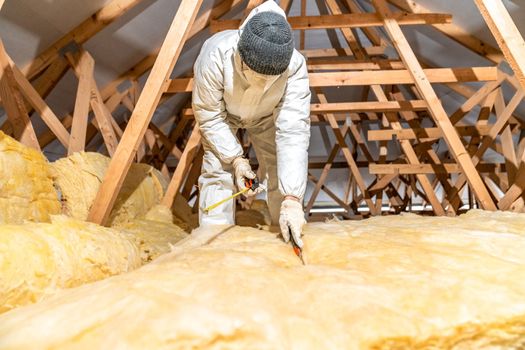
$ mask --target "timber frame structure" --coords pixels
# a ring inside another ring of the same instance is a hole
[[[344,211],[341,215],[347,218],[379,215],[383,212],[420,211],[430,208],[435,215],[455,215],[465,208],[523,211],[525,206],[525,120],[516,115],[516,109],[525,96],[525,43],[500,0],[474,0],[500,47],[494,47],[470,35],[454,24],[451,15],[432,13],[413,0],[317,0],[320,16],[306,16],[306,0],[294,0],[301,3],[301,16],[288,17],[292,28],[301,32],[297,47],[307,58],[312,93],[311,124],[320,128],[328,155],[320,159],[311,157],[308,177],[314,188],[304,201],[307,218],[317,219],[312,210],[320,192],[324,192]],[[189,104],[173,113],[173,117],[164,125],[157,125],[151,121],[156,108],[175,94],[182,94],[189,101],[193,77],[170,77],[186,41],[205,30],[215,32],[239,27],[241,19],[222,19],[232,12],[241,10],[244,16],[264,0],[221,0],[211,9],[199,12],[203,0],[182,0],[162,46],[106,86],[100,88],[94,78],[95,59],[81,45],[142,1],[140,0],[113,0],[43,52],[27,67],[17,67],[6,51],[0,38],[0,99],[9,119],[0,127],[2,131],[39,150],[44,149],[57,140],[64,148],[64,155],[79,151],[103,149],[112,159],[89,216],[89,220],[104,225],[132,161],[148,162],[172,180],[161,204],[171,207],[178,196],[189,202],[198,195],[197,181],[202,161],[200,135]],[[401,28],[410,25],[427,25],[486,59],[490,64],[483,67],[434,67],[416,56]],[[44,100],[70,67],[79,81],[74,109],[69,115],[57,116]],[[305,49],[305,30],[326,29],[333,45],[323,49]],[[462,106],[451,114],[446,112],[435,90],[437,83],[465,99]],[[349,168],[349,176],[344,196],[339,196],[327,186],[328,175],[334,168]],[[330,102],[330,87],[346,88],[352,86],[361,88],[360,101]],[[114,114],[118,106],[124,106],[131,114],[130,120],[118,121]],[[46,124],[48,130],[37,135],[30,119],[39,118]],[[335,31],[339,31],[347,44],[343,48],[334,38]],[[288,13],[292,0],[280,0],[280,6]],[[149,72],[145,86],[141,89],[138,79]],[[505,99],[503,86],[513,91],[513,97]],[[246,151],[250,149],[250,141],[240,132]],[[501,68],[504,61],[510,65],[512,72]],[[386,49],[394,49],[397,54],[386,56]],[[419,210],[414,207],[415,199],[419,199]],[[479,108],[479,113],[474,117],[470,112]]]

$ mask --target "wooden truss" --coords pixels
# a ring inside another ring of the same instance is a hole
[[[525,136],[522,119],[514,113],[524,97],[525,84],[523,63],[525,59],[524,42],[500,0],[474,0],[501,48],[495,48],[466,33],[451,21],[451,15],[432,13],[414,0],[317,0],[319,16],[306,16],[306,0],[300,0],[301,15],[288,17],[293,29],[300,31],[300,41],[297,46],[307,59],[312,92],[311,121],[323,137],[326,157],[310,157],[308,178],[312,185],[305,202],[306,213],[311,220],[318,218],[312,209],[324,203],[319,200],[321,192],[332,201],[326,210],[343,210],[341,215],[347,218],[410,210],[423,212],[429,208],[437,215],[456,214],[465,208],[479,207],[489,210],[523,210],[525,182]],[[0,40],[0,99],[9,119],[0,128],[29,146],[43,150],[61,145],[65,154],[86,150],[106,152],[112,160],[89,216],[92,222],[105,223],[132,161],[147,162],[172,179],[162,203],[170,208],[178,195],[188,202],[198,196],[196,184],[202,161],[200,135],[188,103],[162,125],[151,120],[158,105],[177,95],[183,95],[188,102],[193,84],[191,76],[171,78],[171,74],[185,43],[208,28],[213,32],[238,27],[242,19],[221,19],[233,11],[245,16],[264,0],[223,0],[198,15],[202,1],[182,0],[162,46],[106,86],[100,88],[94,78],[95,60],[81,45],[138,4],[141,0],[113,0],[42,53],[29,65],[19,69],[10,58]],[[425,24],[496,65],[488,67],[435,67],[415,54],[401,27]],[[70,114],[58,117],[45,102],[46,97],[70,67],[79,81],[74,109]],[[305,49],[306,31],[314,29],[326,29],[331,46],[323,49]],[[465,100],[455,112],[446,113],[435,86],[445,87]],[[334,100],[333,87],[345,93],[360,89],[361,100]],[[328,181],[336,174],[343,174],[347,185],[341,196]],[[33,118],[40,118],[49,130],[37,134],[32,123]],[[502,61],[507,61],[515,72],[511,76],[501,68]],[[241,131],[240,136],[246,151],[250,151],[250,142]],[[149,72],[146,84],[142,89],[137,79]],[[292,1],[281,1],[280,5],[288,12]],[[398,54],[385,56],[390,46]],[[342,34],[343,44],[335,34],[338,30]],[[127,110],[129,118],[118,111]]]

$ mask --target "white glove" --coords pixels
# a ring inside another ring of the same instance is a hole
[[[247,179],[256,179],[256,174],[252,170],[248,160],[242,157],[237,157],[233,162],[235,181],[237,186],[240,192],[246,188],[245,181]],[[254,196],[262,192],[266,189],[264,185],[260,184],[258,188],[254,190],[250,190],[245,193],[246,196]]]
[[[303,243],[301,239],[302,231],[302,227],[306,222],[302,204],[295,200],[290,199],[286,199],[281,203],[280,217],[279,221],[281,232],[285,242],[289,242],[290,238],[290,230],[297,245],[301,248],[303,247]]]

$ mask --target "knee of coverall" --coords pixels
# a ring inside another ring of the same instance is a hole
[[[223,164],[207,146],[203,143],[205,151],[203,156],[202,171],[198,181],[199,185],[199,223],[201,226],[208,225],[235,224],[235,200],[231,200],[208,212],[204,212],[204,208],[214,204],[232,195],[235,191],[233,171],[231,165]]]

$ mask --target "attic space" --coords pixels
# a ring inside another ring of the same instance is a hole
[[[525,3],[511,0],[0,0],[0,350],[7,349],[466,349],[525,349],[525,84]]]

